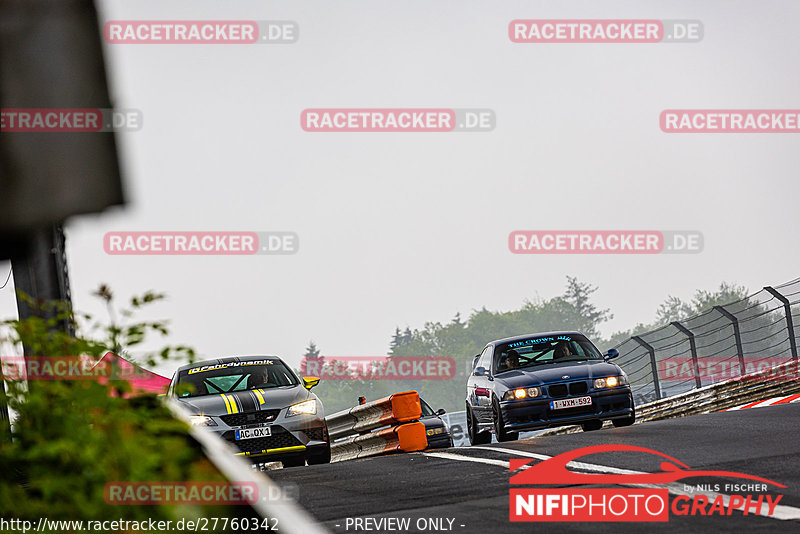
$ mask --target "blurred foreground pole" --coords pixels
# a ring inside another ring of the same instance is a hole
[[[30,296],[36,303],[57,300],[65,302],[68,306],[72,305],[65,251],[65,238],[61,224],[55,224],[30,236],[27,250],[11,258],[15,289]],[[41,310],[18,297],[17,304],[20,319],[41,315]],[[74,329],[71,321],[66,320],[57,327],[74,335]]]
[[[0,132],[0,259],[11,258],[15,287],[39,300],[70,300],[70,295],[64,250],[63,222],[72,215],[99,212],[110,206],[124,203],[113,133],[17,132]],[[0,0],[0,108],[111,108],[105,74],[97,14],[92,0]],[[27,318],[38,311],[18,300],[19,319]]]

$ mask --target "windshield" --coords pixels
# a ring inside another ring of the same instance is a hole
[[[432,416],[436,414],[434,412],[432,409],[424,400],[420,399],[420,401],[422,417]]]
[[[299,383],[294,375],[282,361],[265,359],[256,361],[232,362],[223,364],[199,366],[181,371],[178,376],[175,389],[176,395],[182,398],[189,397],[194,397],[247,390],[294,386]]]
[[[556,336],[534,337],[498,345],[494,352],[494,362],[493,373],[500,373],[519,368],[527,368],[541,365],[572,361],[593,360],[602,360],[602,355],[586,337],[581,335],[560,335]]]

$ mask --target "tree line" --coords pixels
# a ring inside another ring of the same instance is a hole
[[[427,322],[420,328],[396,328],[390,339],[387,354],[388,358],[404,356],[450,356],[456,361],[455,377],[450,380],[322,380],[316,391],[324,402],[329,413],[354,406],[361,395],[371,401],[394,392],[415,389],[434,409],[443,408],[449,411],[464,410],[466,379],[473,359],[489,341],[521,334],[560,330],[575,330],[583,332],[603,351],[621,343],[630,337],[676,320],[681,320],[709,309],[714,306],[747,297],[747,288],[723,281],[715,290],[697,290],[689,301],[669,295],[658,307],[651,323],[640,323],[628,330],[615,332],[607,338],[601,338],[598,327],[614,317],[610,309],[599,308],[592,298],[598,287],[567,275],[565,291],[560,295],[547,299],[526,300],[519,309],[508,311],[489,311],[484,307],[472,311],[465,321],[458,312],[449,323]],[[307,361],[315,358],[319,364],[326,363],[330,366],[335,363],[326,359],[312,340],[302,356]]]

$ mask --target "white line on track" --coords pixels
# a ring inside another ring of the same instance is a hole
[[[730,501],[729,495],[714,492],[702,491],[686,492],[681,484],[673,483],[665,485],[637,484],[630,486],[649,488],[666,488],[671,494],[688,496],[697,495],[705,495],[711,502],[721,495],[724,506],[728,509]],[[425,456],[436,457],[449,460],[464,461],[500,466],[508,470],[510,464],[506,461],[487,458],[473,457],[460,454],[440,452],[423,452]],[[610,466],[571,461],[566,466],[578,469],[613,474],[646,474],[645,472],[618,468]],[[748,515],[759,515],[764,517],[782,520],[800,520],[800,508],[777,504],[771,516],[764,512],[753,513],[751,509]],[[508,454],[513,456],[534,458],[542,461],[552,458],[552,456],[498,447],[471,446],[467,449],[476,449],[485,450]],[[733,508],[744,512],[744,504]]]
[[[566,466],[578,469],[605,473],[618,474],[642,474],[642,472],[588,463],[571,461]],[[541,460],[546,460],[552,458],[552,456],[515,450],[514,449],[473,446],[471,448],[497,451],[513,455],[533,458]]]
[[[793,394],[784,396],[771,398],[756,402],[752,402],[724,410],[722,411],[735,411],[745,409],[750,409],[760,407],[779,405],[785,404],[796,403],[800,403],[800,394]]]
[[[427,453],[427,452],[423,455],[427,456],[459,461],[465,461],[477,463],[482,463],[491,465],[495,465],[509,469],[509,461],[489,459],[487,458],[469,457],[463,455],[443,452],[433,452]]]

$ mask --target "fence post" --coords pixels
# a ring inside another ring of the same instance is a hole
[[[771,286],[767,286],[763,288],[777,299],[783,303],[784,307],[788,333],[789,333],[789,338],[792,357],[793,360],[798,360],[798,356],[792,316],[791,306],[789,300]]]
[[[657,366],[655,358],[655,349],[641,338],[640,336],[632,336],[632,339],[648,351],[650,355],[650,361],[652,372],[656,397],[656,401],[661,399],[661,392]]]
[[[740,333],[739,322],[737,317],[726,310],[723,306],[717,305],[712,308],[717,311],[730,321],[732,323],[737,351],[738,356],[741,368],[740,369],[740,375],[745,375],[745,364],[742,343]]]
[[[669,324],[675,327],[681,332],[688,337],[689,341],[693,364],[693,370],[696,386],[699,388],[703,386],[699,374],[699,365],[695,340],[695,335],[678,321],[674,321]]]

